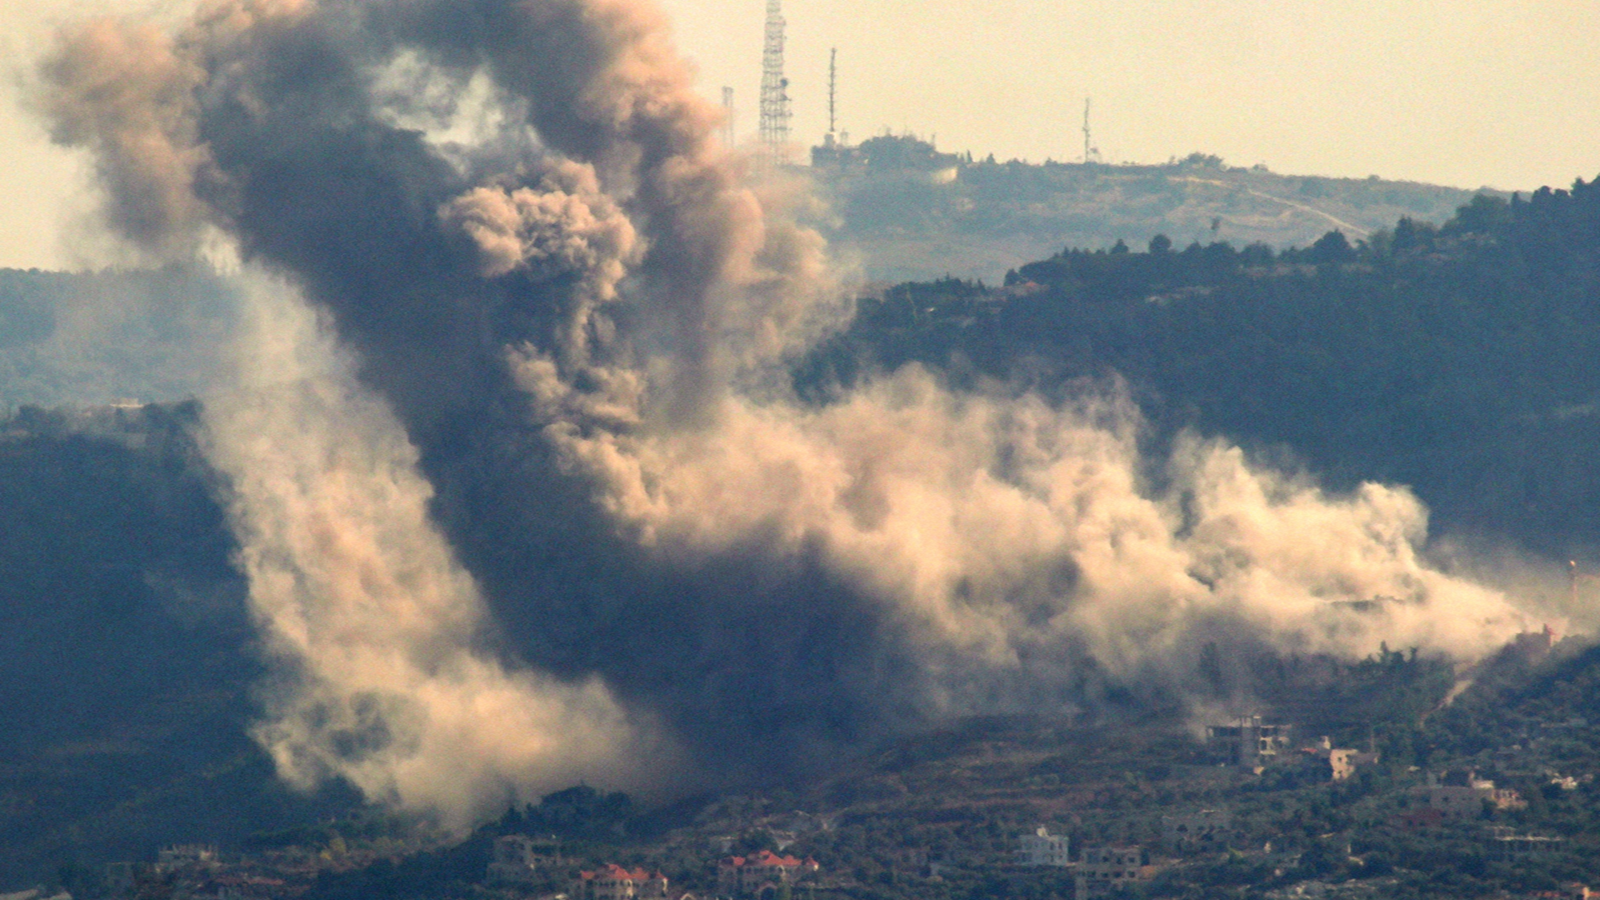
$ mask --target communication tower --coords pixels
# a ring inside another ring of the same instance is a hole
[[[788,82],[784,75],[784,35],[785,23],[781,11],[781,0],[768,0],[764,47],[760,103],[760,137],[774,161],[782,161],[785,157],[789,140],[790,112],[790,99],[787,93]]]
[[[837,52],[836,48],[830,48],[830,60],[828,86],[828,110],[829,122],[827,140],[830,145],[834,143],[836,130],[836,93],[837,71],[836,64]]]
[[[736,139],[734,98],[734,91],[733,87],[723,86],[722,91],[722,103],[724,115],[721,132],[722,136],[722,142],[725,148],[730,149],[734,147]]]

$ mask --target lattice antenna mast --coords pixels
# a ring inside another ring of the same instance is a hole
[[[781,0],[768,0],[764,47],[760,105],[760,136],[774,160],[784,159],[789,141],[790,112],[790,99],[787,94],[788,82],[784,75],[784,35],[785,23],[781,11]]]
[[[831,48],[828,87],[828,113],[829,119],[828,136],[832,139],[836,132],[836,95],[837,69],[836,65],[837,53],[836,48]]]
[[[722,126],[722,140],[724,147],[730,149],[734,147],[736,139],[734,92],[733,87],[723,86],[722,91],[722,103],[724,114],[724,120]]]

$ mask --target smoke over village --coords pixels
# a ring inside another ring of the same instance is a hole
[[[950,350],[941,334],[972,334],[1052,292],[1090,291],[1110,265],[1151,267],[1125,320],[1166,315],[1226,288],[1177,286],[1177,270],[1326,291],[1384,268],[1425,237],[1436,268],[1451,229],[1335,233],[1306,250],[1176,248],[1161,234],[1144,253],[1071,251],[1009,270],[1002,289],[946,279],[953,301],[864,285],[858,248],[839,246],[841,200],[755,146],[731,143],[730,108],[706,99],[665,11],[652,0],[206,0],[183,20],[102,16],[64,26],[32,79],[30,102],[58,144],[85,152],[118,254],[144,267],[205,271],[233,311],[192,354],[193,442],[230,539],[257,671],[247,732],[283,784],[309,795],[344,784],[373,806],[419,815],[458,836],[577,783],[657,801],[807,777],[893,741],[985,717],[1034,717],[1073,728],[1158,719],[1181,731],[1256,714],[1295,688],[1267,673],[1408,659],[1440,667],[1451,703],[1510,644],[1589,628],[1577,565],[1505,540],[1440,544],[1404,465],[1331,478],[1231,426],[1277,420],[1224,390],[1202,416],[1112,362],[1073,367],[1020,351],[994,366],[978,338]],[[886,135],[878,146],[927,155],[918,191],[1000,168]],[[848,352],[886,320],[884,345],[922,327],[941,353]],[[1346,221],[1253,188],[1233,193],[1278,215]],[[831,126],[821,162],[870,169],[871,144],[837,142]],[[1172,169],[1194,185],[1242,175],[1198,155]],[[170,316],[203,316],[202,298],[172,292]],[[1479,214],[1513,216],[1520,200],[1484,199]],[[1080,298],[1070,315],[1093,317],[1110,302]],[[1098,166],[1085,112],[1083,171]],[[1446,500],[1452,521],[1471,521],[1469,504]]]
[[[662,13],[647,2],[316,2],[244,0],[209,4],[174,34],[137,21],[95,20],[69,30],[43,72],[56,138],[92,149],[115,228],[152,259],[186,260],[220,244],[238,253],[247,317],[234,339],[237,369],[205,397],[204,453],[227,480],[227,506],[263,643],[282,672],[255,734],[291,781],[346,777],[371,798],[435,810],[459,825],[581,778],[630,788],[692,782],[736,759],[783,760],[960,715],[1090,710],[1115,684],[1177,694],[1205,644],[1363,657],[1384,642],[1473,661],[1534,621],[1499,591],[1441,572],[1426,561],[1427,511],[1404,487],[1373,484],[1332,496],[1301,475],[1255,466],[1223,436],[1188,434],[1159,459],[1140,453],[1141,412],[1114,378],[1044,393],[1001,381],[954,388],[937,372],[909,364],[814,403],[795,396],[785,367],[852,314],[825,245],[779,177],[719,139],[719,110],[698,96]]]

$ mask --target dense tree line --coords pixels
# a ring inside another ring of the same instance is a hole
[[[1185,426],[1228,436],[1258,450],[1290,451],[1339,488],[1372,478],[1413,485],[1446,529],[1507,536],[1549,553],[1590,553],[1600,542],[1600,471],[1590,450],[1600,439],[1600,270],[1600,185],[1578,181],[1571,190],[1542,189],[1528,198],[1479,196],[1440,227],[1402,218],[1393,228],[1354,241],[1336,230],[1302,250],[1192,243],[1180,250],[1159,235],[1144,249],[1070,250],[1012,271],[1001,289],[954,280],[900,286],[862,302],[856,323],[801,366],[800,386],[821,396],[831,384],[914,360],[943,367],[958,379],[978,374],[1015,378],[1025,373],[1046,386],[1114,373],[1126,380],[1151,422],[1154,442]]]

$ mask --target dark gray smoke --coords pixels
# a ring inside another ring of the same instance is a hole
[[[753,187],[743,159],[715,142],[718,111],[695,93],[659,10],[647,0],[229,0],[207,4],[180,34],[103,21],[69,32],[44,74],[57,137],[97,151],[113,224],[151,255],[186,255],[212,230],[231,236],[247,264],[284,280],[257,290],[259,322],[241,336],[239,374],[207,412],[213,459],[235,484],[231,507],[260,623],[290,676],[258,733],[289,778],[349,777],[371,795],[443,810],[461,821],[576,776],[638,784],[672,771],[744,778],[948,714],[1074,710],[1119,685],[1177,683],[1205,642],[1360,655],[1386,641],[1475,656],[1521,627],[1522,616],[1499,594],[1436,572],[1419,558],[1427,514],[1407,492],[1370,484],[1348,498],[1247,464],[1236,448],[1192,439],[1167,460],[1169,488],[1147,486],[1137,448],[1138,415],[1112,386],[1057,403],[1000,386],[959,394],[918,368],[895,373],[822,407],[803,404],[782,389],[785,362],[842,317],[820,240],[785,214],[779,189]],[[301,298],[330,317],[321,329]]]

